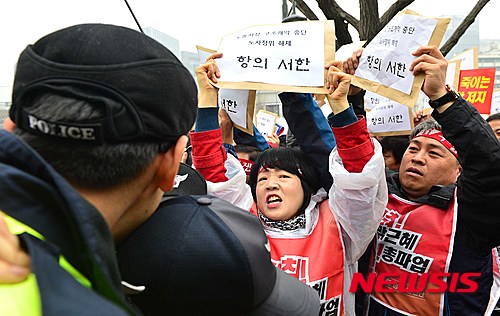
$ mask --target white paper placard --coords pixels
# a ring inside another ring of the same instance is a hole
[[[478,67],[478,50],[477,46],[472,48],[468,49],[450,59],[450,61],[454,61],[459,60],[461,61],[460,68],[460,70],[464,70],[477,69]]]
[[[257,113],[256,118],[256,122],[257,120],[256,126],[260,133],[264,136],[272,135],[274,132],[275,128],[276,120],[278,116],[274,113],[263,110],[259,110]]]
[[[225,109],[232,122],[246,129],[248,128],[247,123],[248,102],[249,94],[249,90],[219,89],[219,98],[218,102],[220,107]]]
[[[461,65],[461,60],[455,60],[453,61],[449,61],[447,68],[446,77],[446,83],[455,89],[457,89],[458,85],[459,78]]]
[[[412,54],[418,47],[427,45],[437,24],[437,20],[417,15],[410,14],[396,15],[383,30],[377,34],[364,50],[357,69],[355,75],[384,85],[397,90],[410,95],[414,77],[409,68],[415,58]]]
[[[368,97],[365,93],[365,106],[368,99],[372,104],[370,105],[371,109],[366,111],[366,118],[369,132],[372,134],[382,134],[380,133],[389,134],[409,134],[413,127],[412,124],[412,119],[411,110],[406,106],[389,99],[382,96],[378,96],[375,94],[369,94]]]
[[[261,25],[253,26],[223,37],[218,51],[222,52],[223,56],[218,62],[221,73],[220,82],[256,82],[281,85],[304,86],[324,86],[325,44],[325,23],[318,21],[308,21],[306,22],[295,22],[270,25]]]

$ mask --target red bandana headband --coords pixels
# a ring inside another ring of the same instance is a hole
[[[458,153],[455,148],[450,142],[445,139],[442,133],[442,131],[436,129],[433,129],[429,130],[425,130],[420,132],[415,136],[412,138],[421,137],[425,137],[433,139],[438,141],[439,142],[446,148],[457,158],[458,158]]]

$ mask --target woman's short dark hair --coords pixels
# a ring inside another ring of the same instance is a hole
[[[254,201],[257,201],[256,194],[257,177],[261,168],[270,169],[280,169],[295,175],[299,177],[304,193],[304,202],[300,210],[301,212],[306,208],[310,201],[311,196],[321,188],[319,174],[313,163],[300,149],[294,148],[289,148],[279,147],[268,149],[262,152],[254,163],[250,175],[249,185],[250,185]]]

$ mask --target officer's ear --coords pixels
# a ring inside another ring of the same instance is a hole
[[[159,186],[161,190],[165,192],[169,191],[173,188],[175,177],[178,171],[182,156],[186,147],[188,139],[187,136],[183,135],[177,141],[175,145],[171,147],[168,151],[162,154],[162,159],[159,167],[157,171],[157,175],[159,178]]]

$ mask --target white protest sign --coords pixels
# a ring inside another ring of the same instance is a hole
[[[252,120],[255,108],[256,92],[247,90],[241,90],[219,89],[218,98],[218,103],[219,107],[224,108],[233,123],[235,127],[253,136],[253,131]],[[198,56],[201,64],[204,64],[210,55],[216,52],[215,50],[207,48],[197,45]]]
[[[411,53],[419,47],[427,44],[437,23],[435,19],[430,19],[415,15],[406,14],[397,16],[368,44],[364,51],[355,74],[361,77],[378,82],[392,88],[393,88],[410,95],[414,77],[409,69],[411,64],[415,58]]]
[[[411,109],[404,105],[396,102],[385,97],[376,95],[376,94],[367,92],[365,95],[365,110],[367,105],[371,109],[366,111],[366,118],[369,132],[373,135],[409,135],[413,127],[413,121]]]
[[[388,99],[371,91],[366,91],[364,97],[364,108],[366,111],[370,111],[371,110],[376,106],[380,104],[383,100]]]
[[[455,89],[457,89],[457,88],[459,81],[461,64],[461,60],[455,60],[453,61],[449,61],[448,63],[446,75],[446,83]]]
[[[256,118],[256,122],[257,120],[256,126],[260,133],[264,136],[272,135],[275,129],[276,119],[279,117],[274,113],[263,110],[259,110],[257,113]]]
[[[500,89],[496,89],[493,93],[491,105],[490,115],[493,114],[500,113]]]
[[[219,107],[224,108],[234,125],[239,129],[249,134],[253,134],[253,129],[252,120],[255,107],[255,91],[228,89],[220,89],[218,100]]]
[[[473,47],[462,52],[450,59],[450,61],[455,61],[459,60],[461,61],[460,70],[467,70],[480,68],[478,66],[478,49],[477,47]]]
[[[218,51],[223,52],[223,57],[217,61],[221,75],[217,87],[224,88],[265,90],[322,93],[328,93],[324,87],[326,71],[324,67],[325,63],[334,59],[334,34],[332,21],[302,21],[269,25],[263,25],[253,26],[223,37]]]
[[[432,18],[421,16],[409,10],[405,10],[394,17],[374,38],[365,48],[359,61],[359,65],[352,79],[352,84],[390,98],[409,107],[413,107],[423,81],[423,74],[415,77],[409,69],[416,57],[411,54],[420,46],[433,45],[441,41],[450,19]]]

